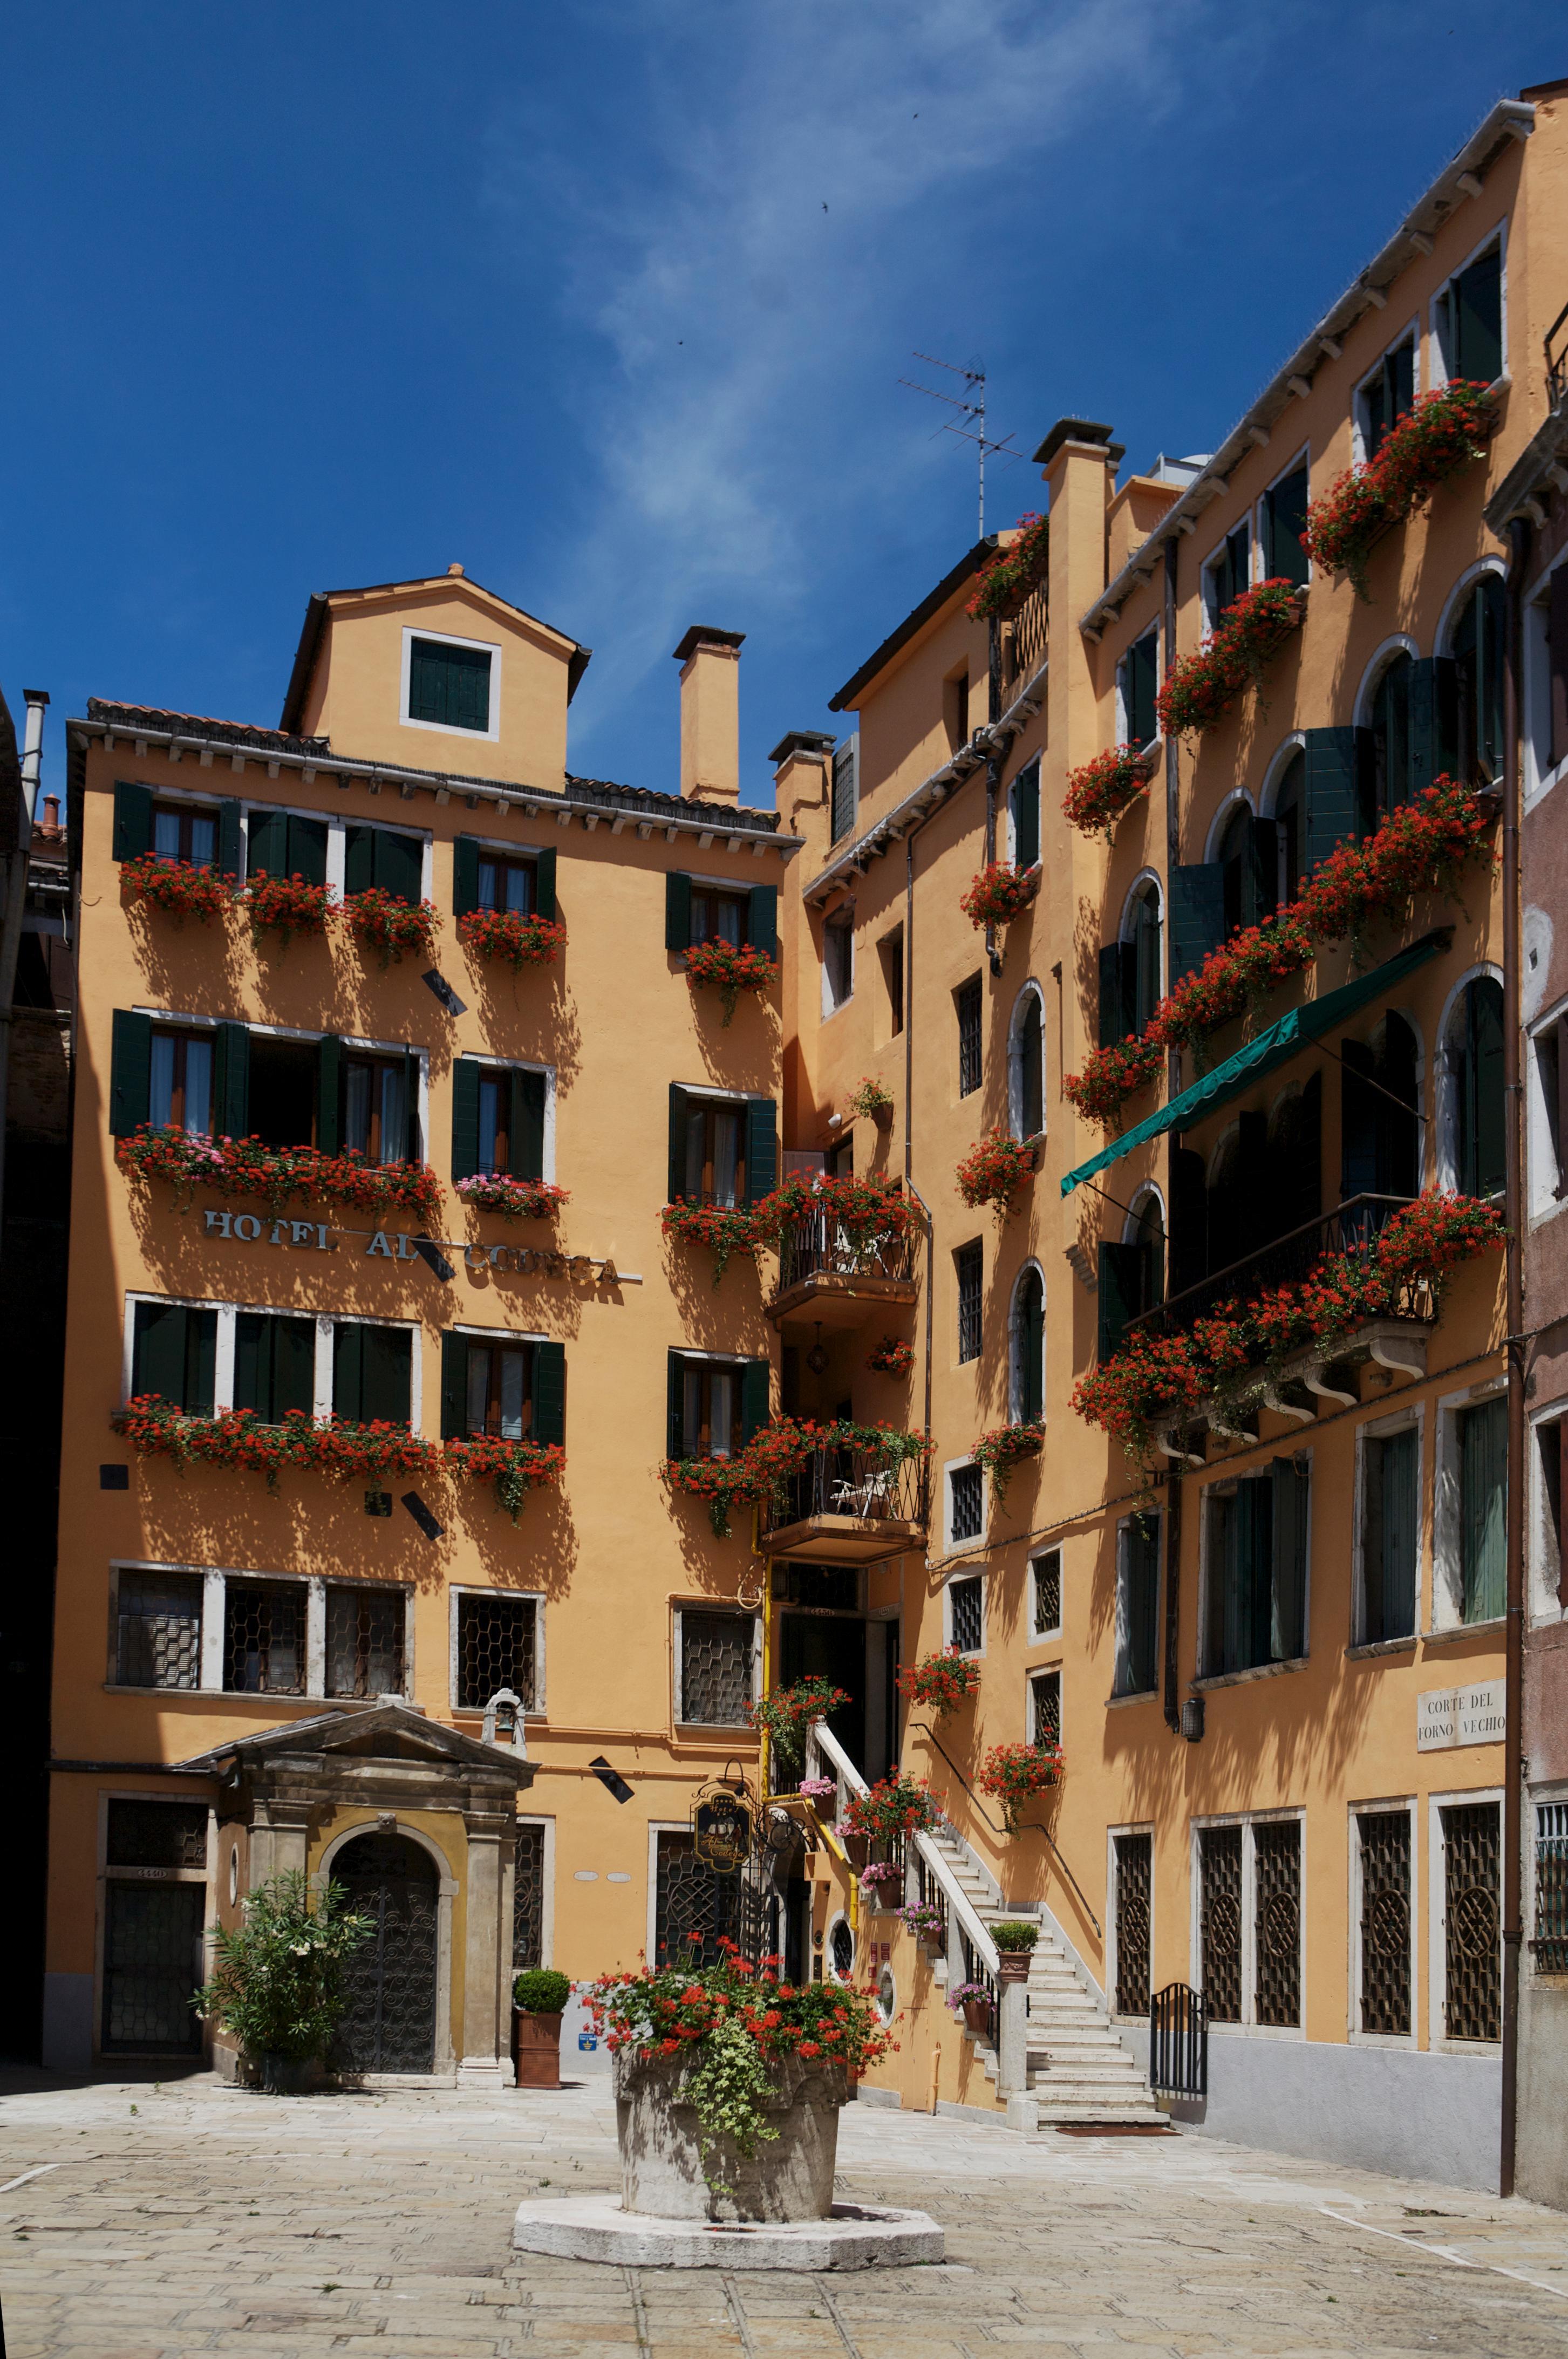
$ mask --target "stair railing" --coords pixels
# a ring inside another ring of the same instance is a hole
[[[1104,1939],[1100,1922],[1049,1830],[1036,1822],[1031,1822],[1028,1832],[1039,1832],[1053,1854],[1063,1877],[1072,1889],[1098,1938]],[[993,1834],[1001,1840],[1004,1831],[995,1825],[962,1771],[947,1753],[932,1727],[920,1723],[920,1731],[928,1736],[968,1796],[976,1814]]]

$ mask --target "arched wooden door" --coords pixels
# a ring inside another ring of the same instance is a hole
[[[354,1840],[337,1854],[331,1867],[331,1877],[345,1888],[352,1909],[373,1919],[375,1934],[348,1962],[349,2005],[334,2043],[342,2069],[361,2072],[429,2072],[435,2058],[439,1877],[435,1864],[422,1848],[404,1835],[371,1834]]]

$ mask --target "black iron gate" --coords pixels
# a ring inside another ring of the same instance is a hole
[[[719,1939],[729,1939],[753,1962],[779,1947],[774,1892],[752,1872],[724,1873],[710,1867],[694,1855],[691,1834],[669,1830],[659,1836],[655,1907],[655,1967],[711,1965],[717,1959]]]
[[[354,2071],[428,2072],[434,2070],[439,1876],[430,1857],[409,1838],[395,1835],[366,1835],[348,1844],[332,1864],[332,1877],[344,1887],[352,1908],[373,1919],[376,1933],[348,1962],[349,2005],[339,2029],[334,2049],[342,2068]]]
[[[1150,2038],[1149,2079],[1151,2089],[1169,2094],[1194,2098],[1206,2098],[1208,2069],[1208,2011],[1202,1993],[1175,1983],[1152,1996],[1149,2008]]]

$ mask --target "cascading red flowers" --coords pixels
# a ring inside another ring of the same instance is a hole
[[[526,966],[553,963],[566,946],[567,931],[562,922],[511,911],[479,909],[467,912],[458,919],[458,936],[471,955],[483,961],[506,962],[518,971]]]
[[[910,1701],[926,1707],[944,1718],[973,1699],[980,1691],[981,1673],[979,1663],[961,1653],[955,1646],[940,1652],[931,1653],[916,1663],[899,1667],[896,1680],[898,1690]]]
[[[1372,547],[1382,533],[1424,505],[1439,484],[1458,469],[1483,455],[1498,419],[1486,387],[1471,381],[1456,380],[1415,399],[1412,408],[1399,417],[1371,460],[1341,474],[1309,507],[1302,542],[1315,565],[1348,576],[1359,599],[1370,603],[1366,566]]]
[[[1147,792],[1152,761],[1138,749],[1126,745],[1110,748],[1068,774],[1062,810],[1069,824],[1086,835],[1104,834],[1108,844],[1114,835],[1116,822],[1134,799]]]
[[[728,1206],[676,1199],[663,1206],[659,1217],[664,1235],[712,1251],[714,1262],[713,1286],[720,1284],[732,1256],[738,1252],[755,1253],[761,1241],[754,1208]]]
[[[1042,874],[1039,864],[1022,872],[1005,863],[992,863],[977,874],[960,899],[960,908],[977,929],[989,925],[1006,925],[1021,913],[1036,897]]]
[[[475,1209],[495,1212],[508,1221],[552,1218],[570,1199],[570,1190],[542,1180],[526,1180],[501,1173],[473,1174],[454,1183],[455,1192],[464,1203]]]
[[[1010,1424],[986,1432],[973,1446],[971,1456],[986,1470],[996,1506],[1002,1506],[1012,1474],[1024,1460],[1040,1455],[1045,1431],[1043,1419],[1032,1419]]]
[[[916,1832],[929,1832],[939,1824],[943,1814],[942,1801],[931,1794],[928,1781],[894,1769],[863,1793],[852,1792],[845,1802],[842,1822],[849,1833],[864,1835],[875,1842],[897,1842]]]
[[[1028,512],[1018,518],[1013,540],[996,551],[982,567],[965,610],[972,619],[1006,616],[1045,577],[1049,550],[1049,519],[1037,512]]]
[[[119,873],[123,897],[128,904],[145,904],[181,923],[188,917],[204,924],[223,917],[235,902],[236,880],[233,875],[187,862],[165,860],[151,852],[123,863]]]
[[[691,991],[713,986],[720,994],[724,1027],[729,1027],[742,991],[762,996],[771,986],[779,973],[777,960],[752,945],[736,945],[717,938],[690,946],[683,957]]]
[[[375,886],[344,898],[342,914],[348,931],[363,949],[376,951],[384,968],[408,955],[432,956],[441,916],[432,901],[410,902]]]
[[[1265,667],[1302,617],[1305,602],[1297,585],[1276,576],[1242,593],[1222,614],[1206,648],[1174,662],[1156,698],[1156,712],[1164,737],[1203,733],[1215,726],[1248,686],[1260,686]]]
[[[247,880],[241,897],[249,919],[253,940],[259,946],[264,933],[277,933],[285,948],[291,939],[324,936],[334,915],[329,886],[313,884],[299,874],[272,877],[260,869]]]
[[[1079,1073],[1065,1076],[1062,1092],[1078,1111],[1109,1129],[1117,1125],[1125,1099],[1158,1078],[1170,1048],[1198,1049],[1210,1032],[1247,1010],[1312,963],[1319,948],[1358,934],[1375,919],[1403,919],[1419,893],[1437,891],[1454,897],[1465,864],[1486,854],[1497,815],[1496,803],[1444,775],[1387,817],[1373,837],[1341,843],[1313,872],[1295,901],[1259,926],[1245,929],[1208,955],[1198,973],[1187,976],[1160,1003],[1142,1034],[1095,1050]]]
[[[915,1356],[912,1345],[906,1340],[885,1336],[882,1342],[866,1355],[866,1364],[868,1369],[898,1378],[907,1377],[913,1368]]]
[[[1062,1747],[1013,1743],[995,1745],[987,1754],[975,1779],[981,1791],[1000,1802],[1006,1832],[1012,1837],[1021,1832],[1021,1812],[1028,1802],[1052,1790],[1060,1782],[1065,1769]]]
[[[189,1134],[174,1126],[143,1126],[116,1141],[115,1158],[126,1174],[143,1180],[162,1180],[173,1187],[177,1210],[188,1209],[199,1186],[227,1198],[260,1200],[275,1216],[293,1197],[334,1203],[373,1215],[378,1224],[391,1214],[403,1214],[426,1226],[439,1215],[443,1191],[430,1167],[408,1161],[379,1165],[354,1149],[329,1155],[309,1147],[274,1147],[253,1136],[238,1139]]]
[[[955,1173],[956,1190],[966,1205],[977,1209],[988,1203],[996,1208],[998,1221],[1005,1221],[1011,1210],[1014,1198],[1031,1178],[1036,1165],[1033,1143],[1013,1139],[998,1127],[986,1136],[960,1161]]]
[[[881,1423],[866,1425],[845,1419],[824,1423],[780,1417],[759,1429],[741,1448],[725,1458],[668,1459],[663,1464],[664,1478],[673,1491],[700,1499],[708,1506],[714,1534],[721,1538],[729,1537],[731,1510],[737,1505],[758,1505],[778,1495],[789,1476],[800,1471],[816,1451],[844,1450],[894,1475],[910,1460],[926,1458],[931,1446],[929,1434],[908,1431]]]
[[[527,1440],[484,1436],[473,1438],[448,1438],[442,1446],[444,1462],[450,1473],[471,1479],[490,1481],[497,1505],[516,1526],[528,1493],[533,1489],[558,1486],[565,1468],[565,1451],[561,1444],[539,1444]]]

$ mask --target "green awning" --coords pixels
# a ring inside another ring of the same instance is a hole
[[[1249,1088],[1258,1080],[1338,1026],[1448,945],[1452,938],[1452,928],[1434,930],[1371,972],[1323,996],[1304,1002],[1196,1082],[1151,1116],[1122,1135],[1089,1160],[1067,1173],[1060,1183],[1063,1198],[1086,1180],[1145,1143],[1171,1131],[1184,1131]]]

